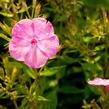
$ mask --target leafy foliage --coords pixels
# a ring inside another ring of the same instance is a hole
[[[109,78],[109,43],[109,0],[0,0],[0,109],[61,109],[70,109],[70,107],[77,107],[74,109],[82,109],[80,108],[89,109],[109,109],[109,103],[107,102],[109,98],[107,93],[104,87],[95,87],[87,85],[87,80],[96,77]],[[11,30],[14,24],[18,21],[24,18],[28,18],[31,19],[36,17],[45,17],[51,21],[55,27],[55,31],[58,36],[60,40],[60,47],[59,52],[56,56],[49,60],[47,64],[43,68],[39,69],[33,69],[29,68],[21,62],[18,62],[11,57],[8,52],[8,43],[12,37]]]

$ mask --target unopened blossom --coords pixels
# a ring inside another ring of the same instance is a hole
[[[54,33],[54,29],[51,23],[44,18],[35,18],[31,20],[29,19],[24,19],[16,23],[12,30],[12,38],[9,44],[9,52],[12,57],[19,61],[24,61],[24,63],[30,67],[35,68],[39,68],[43,66],[44,66],[48,59],[55,55],[57,53],[59,46],[59,42],[58,37]]]
[[[105,86],[109,85],[109,79],[96,78],[92,80],[90,80],[89,79],[88,84],[93,85],[101,85]]]
[[[93,85],[101,85],[105,86],[105,87],[108,93],[109,91],[109,79],[96,78],[94,80],[90,80],[89,79],[88,84]]]

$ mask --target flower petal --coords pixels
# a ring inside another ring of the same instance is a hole
[[[89,79],[88,84],[95,85],[105,85],[103,86],[109,85],[109,79],[96,78],[94,80],[90,80]]]
[[[28,51],[29,51],[30,47],[29,45],[27,46],[28,45],[21,47],[23,46],[18,46],[21,44],[25,44],[27,43],[22,43],[20,41],[20,43],[18,42],[16,45],[15,39],[13,42],[13,39],[12,39],[9,44],[9,52],[11,56],[17,60],[22,61],[24,61],[24,58]]]
[[[26,64],[30,67],[35,68],[39,68],[45,65],[46,61],[47,61],[48,57],[45,56],[40,50],[40,49],[34,46],[33,46],[27,54],[26,54],[24,62],[26,63],[24,64]]]
[[[30,45],[31,44],[30,41],[26,40],[28,39],[23,39],[19,37],[13,37],[11,41],[15,44],[14,45],[20,46],[21,47],[25,47]]]
[[[53,35],[53,36],[49,38],[44,40],[40,40],[38,43],[38,46],[47,56],[49,58],[53,56],[57,53],[59,46],[59,41],[56,35]]]
[[[50,37],[50,35],[54,34],[54,29],[52,25],[49,21],[47,22],[48,21],[44,18],[36,18],[32,20],[33,22],[33,29],[35,36],[39,38],[40,39],[44,39]]]
[[[12,30],[12,33],[13,37],[27,38],[33,37],[33,33],[32,24],[32,20],[26,19],[24,19],[22,20],[15,24],[15,25]]]
[[[109,85],[107,85],[105,86],[108,93],[109,93]]]

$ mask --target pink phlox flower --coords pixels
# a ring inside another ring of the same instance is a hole
[[[39,68],[43,66],[44,66],[48,59],[55,55],[58,51],[59,45],[59,41],[58,37],[54,33],[54,29],[52,24],[44,18],[35,18],[31,20],[29,19],[24,19],[16,23],[14,27],[12,29],[12,38],[10,42],[9,43],[9,52],[12,57],[19,61],[24,61],[24,63],[30,67],[35,68]]]

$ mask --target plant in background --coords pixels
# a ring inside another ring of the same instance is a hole
[[[69,109],[72,107],[76,107],[76,109],[80,109],[82,107],[85,109],[92,109],[90,108],[99,109],[108,109],[109,105],[108,92],[108,85],[105,89],[103,86],[98,86],[94,87],[86,83],[86,81],[96,77],[105,78],[109,78],[109,49],[109,6],[109,0],[31,0],[0,0],[0,108],[5,108],[10,109],[14,108],[25,109]],[[31,30],[34,26],[30,28],[31,23],[32,21],[34,25],[38,24],[35,39],[29,38],[25,38],[29,35],[34,37]],[[51,34],[50,39],[45,40],[46,32],[50,30],[53,34],[53,38]],[[60,48],[58,53],[56,56],[52,56],[56,54],[59,43],[57,36],[59,37],[60,41]],[[37,50],[44,56],[45,61],[42,61],[39,56]],[[42,31],[49,24],[49,20],[54,26],[50,26],[49,29]],[[40,26],[39,23],[45,21],[44,26]],[[25,37],[23,38],[29,40],[23,40],[21,37],[22,33]],[[40,41],[39,36],[40,38],[44,37],[44,40]],[[48,45],[49,40],[53,45]],[[41,62],[35,63],[37,59]],[[25,36],[25,27],[27,31]],[[29,58],[32,52],[32,58]],[[55,31],[56,35],[54,34],[53,27]],[[8,43],[9,45],[9,52],[8,49]],[[46,19],[49,19],[48,23]],[[23,21],[28,21],[29,23],[25,22]],[[19,60],[21,61],[16,61],[15,59]],[[34,69],[30,68],[34,66]],[[27,23],[28,27],[25,26]],[[24,55],[19,55],[19,53],[22,54]]]

